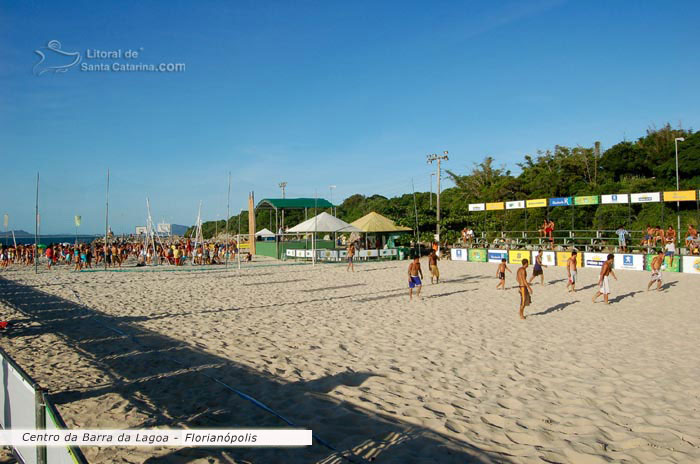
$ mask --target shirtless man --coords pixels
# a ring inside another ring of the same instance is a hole
[[[413,288],[417,287],[416,296],[420,298],[420,294],[422,285],[421,279],[423,279],[423,274],[421,269],[419,257],[415,257],[409,265],[408,270],[409,297],[409,299],[412,300],[413,292]]]
[[[348,266],[346,270],[346,271],[350,271],[351,269],[354,273],[354,261],[355,247],[354,243],[350,242],[347,248],[347,258]]]
[[[599,287],[598,291],[592,300],[595,304],[597,297],[604,294],[604,300],[605,304],[609,304],[608,300],[610,292],[609,275],[612,275],[617,281],[617,278],[612,268],[614,258],[614,254],[608,254],[607,259],[604,263],[601,270],[598,283]]]
[[[543,267],[548,267],[542,264],[543,252],[544,251],[540,250],[535,258],[535,262],[532,276],[529,280],[530,284],[534,278],[541,275],[541,285],[544,285]]]
[[[497,274],[497,275],[499,282],[496,287],[497,291],[500,287],[501,288],[505,290],[505,270],[512,274],[512,271],[507,267],[506,260],[504,257],[498,267]]]
[[[428,258],[429,262],[429,269],[431,273],[431,284],[433,283],[433,279],[435,279],[435,283],[439,283],[439,279],[440,275],[437,263],[439,259],[436,252],[434,248],[430,254]]]
[[[651,278],[649,284],[648,282],[647,291],[649,291],[652,285],[656,282],[657,286],[656,290],[661,292],[662,279],[662,275],[661,268],[663,264],[664,260],[664,254],[663,250],[659,250],[656,255],[653,259],[651,265]]]
[[[516,275],[516,279],[518,283],[521,300],[519,309],[519,313],[520,319],[525,319],[524,311],[525,307],[530,305],[531,301],[531,295],[533,292],[532,288],[527,280],[527,268],[529,263],[527,259],[522,259],[522,267],[518,269]]]
[[[577,250],[573,250],[570,257],[567,261],[567,271],[568,279],[567,288],[570,287],[569,292],[575,292],[575,286],[577,278]]]
[[[654,241],[654,245],[655,247],[660,240],[662,244],[662,246],[665,242],[665,238],[664,229],[657,225],[655,229]]]

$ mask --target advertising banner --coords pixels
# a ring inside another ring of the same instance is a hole
[[[662,268],[662,271],[667,272],[680,272],[681,257],[677,256],[674,256],[672,261],[670,256],[665,256]],[[646,257],[644,269],[651,272],[651,263],[656,255],[654,254],[647,254]]]
[[[554,198],[550,198],[549,201],[549,206],[570,206],[572,203],[572,197],[556,197]]]
[[[504,203],[502,202],[495,202],[493,203],[486,203],[486,209],[487,211],[496,210],[503,210],[504,208]]]
[[[295,249],[296,257],[300,258],[304,258],[306,255],[306,251],[302,249]]]
[[[359,254],[360,257],[378,257],[379,255],[379,251],[375,249],[364,249],[366,250],[361,250]]]
[[[685,273],[700,274],[700,256],[684,256],[682,262],[682,271]]]
[[[599,204],[599,198],[596,194],[592,196],[580,196],[574,197],[574,205],[578,206],[581,205],[595,205]]]
[[[509,260],[507,261],[511,264],[516,264],[520,265],[523,259],[528,259],[528,260],[532,266],[532,262],[529,250],[510,250],[508,253]]]
[[[467,258],[468,254],[466,249],[457,248],[453,248],[452,250],[451,248],[451,259],[454,261],[467,261]]]
[[[548,266],[555,266],[556,264],[556,253],[552,251],[544,251],[543,254],[542,260],[542,264]],[[535,255],[533,253],[533,261]]]
[[[611,194],[609,195],[602,195],[601,200],[602,204],[625,204],[629,203],[629,194]]]
[[[533,208],[546,207],[547,205],[547,200],[545,197],[544,199],[540,199],[526,200],[526,207],[529,208]]]
[[[557,266],[566,267],[568,259],[571,257],[571,252],[556,252],[556,260]],[[583,261],[583,253],[577,253],[577,267],[582,267]]]
[[[521,200],[522,201],[510,201],[506,202],[506,209],[521,209],[525,208],[525,201]]]
[[[685,191],[671,191],[663,192],[663,197],[664,201],[696,201],[696,190],[687,190]]]
[[[604,262],[607,260],[607,253],[590,253],[586,252],[584,255],[584,262],[586,267],[602,267]]]
[[[285,252],[286,256],[291,257],[296,257],[296,250],[292,249],[287,249]]]
[[[620,269],[633,270],[640,271],[644,270],[645,255],[639,254],[615,254],[614,262],[614,266],[615,270]]]
[[[484,211],[485,209],[485,204],[483,203],[479,203],[477,204],[469,204],[469,208],[468,206],[469,211]]]
[[[380,250],[379,250],[381,258],[382,257],[387,257],[396,256],[397,254],[397,250],[395,249],[382,249]]]
[[[335,250],[327,250],[323,249],[325,250],[317,250],[317,257],[320,259],[328,260],[329,259],[336,259],[338,256],[338,252]]]
[[[500,263],[502,259],[506,259],[507,262],[508,258],[508,252],[505,250],[492,249],[488,250],[488,262],[491,263]]]
[[[631,203],[640,203],[657,202],[661,201],[661,194],[658,192],[653,192],[649,193],[641,193],[631,194]]]
[[[468,250],[468,260],[471,262],[487,262],[487,250],[479,248],[480,249],[473,248]]]

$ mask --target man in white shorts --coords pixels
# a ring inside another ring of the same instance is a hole
[[[661,269],[663,264],[664,258],[664,251],[660,249],[657,254],[652,261],[651,266],[651,278],[649,284],[648,282],[647,291],[649,291],[652,285],[656,283],[657,285],[656,291],[661,291],[662,281],[662,274]]]
[[[604,263],[601,270],[598,283],[599,287],[598,291],[592,300],[595,303],[598,296],[603,295],[605,304],[609,304],[608,300],[610,292],[609,275],[612,275],[617,281],[617,277],[612,269],[614,258],[614,254],[608,254],[607,259]]]
[[[577,278],[577,251],[573,250],[570,257],[567,261],[567,269],[568,279],[567,288],[570,287],[569,292],[575,292],[575,286]]]

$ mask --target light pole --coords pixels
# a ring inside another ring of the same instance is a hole
[[[286,197],[286,190],[287,182],[283,181],[278,184],[282,191],[282,198],[285,199]],[[284,230],[284,209],[282,209],[281,216],[281,230],[285,231]],[[275,231],[276,235],[279,231]]]
[[[675,153],[676,173],[677,187],[677,191],[679,191],[679,170],[678,147],[678,142],[682,142],[686,140],[682,136],[674,139],[675,145]],[[681,240],[680,239],[681,234],[680,225],[680,218],[679,201],[677,201],[677,229],[676,236],[678,240],[678,245],[680,249]]]
[[[435,175],[435,173],[431,173],[430,176],[430,195],[429,199],[430,203],[430,209],[432,209],[432,194],[433,196],[432,189],[432,182],[433,178]]]
[[[437,216],[436,239],[438,246],[438,254],[440,250],[440,193],[441,171],[441,161],[444,160],[446,161],[449,160],[448,155],[448,151],[444,151],[443,155],[431,154],[427,155],[427,163],[432,164],[433,161],[437,161],[437,171],[436,175],[437,179],[437,196],[436,200]]]
[[[331,212],[335,217],[335,215],[333,212],[333,191],[336,187],[336,185],[330,185],[329,187],[330,193],[331,211]]]

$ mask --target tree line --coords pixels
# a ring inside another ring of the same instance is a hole
[[[621,141],[600,154],[597,144],[591,147],[569,147],[557,145],[553,150],[539,151],[534,155],[525,155],[516,175],[504,166],[497,165],[493,157],[488,156],[463,173],[447,169],[446,174],[456,185],[441,192],[441,226],[443,238],[451,242],[457,240],[462,227],[472,227],[475,231],[536,230],[546,217],[555,221],[560,229],[588,229],[613,230],[622,225],[629,230],[642,230],[647,224],[676,227],[676,204],[668,202],[625,205],[597,205],[480,212],[469,212],[469,203],[495,202],[544,198],[676,190],[675,147],[674,140],[679,137],[686,138],[679,146],[680,190],[700,189],[700,133],[667,125],[660,128],[651,128],[636,141]],[[436,227],[434,192],[431,207],[430,192],[416,192],[390,198],[379,195],[354,194],[337,207],[338,218],[351,222],[374,210],[402,225],[418,231],[421,241],[431,241]],[[681,202],[682,227],[700,222],[698,202]],[[266,227],[274,231],[275,224],[274,211],[263,210],[256,213],[256,223],[259,230]],[[203,227],[204,238],[209,238],[226,227],[226,220],[204,222]],[[304,220],[304,211],[286,211],[284,224],[292,226]],[[248,212],[244,211],[241,218],[241,233],[248,233]],[[238,215],[229,220],[229,232],[235,234],[238,230]]]

